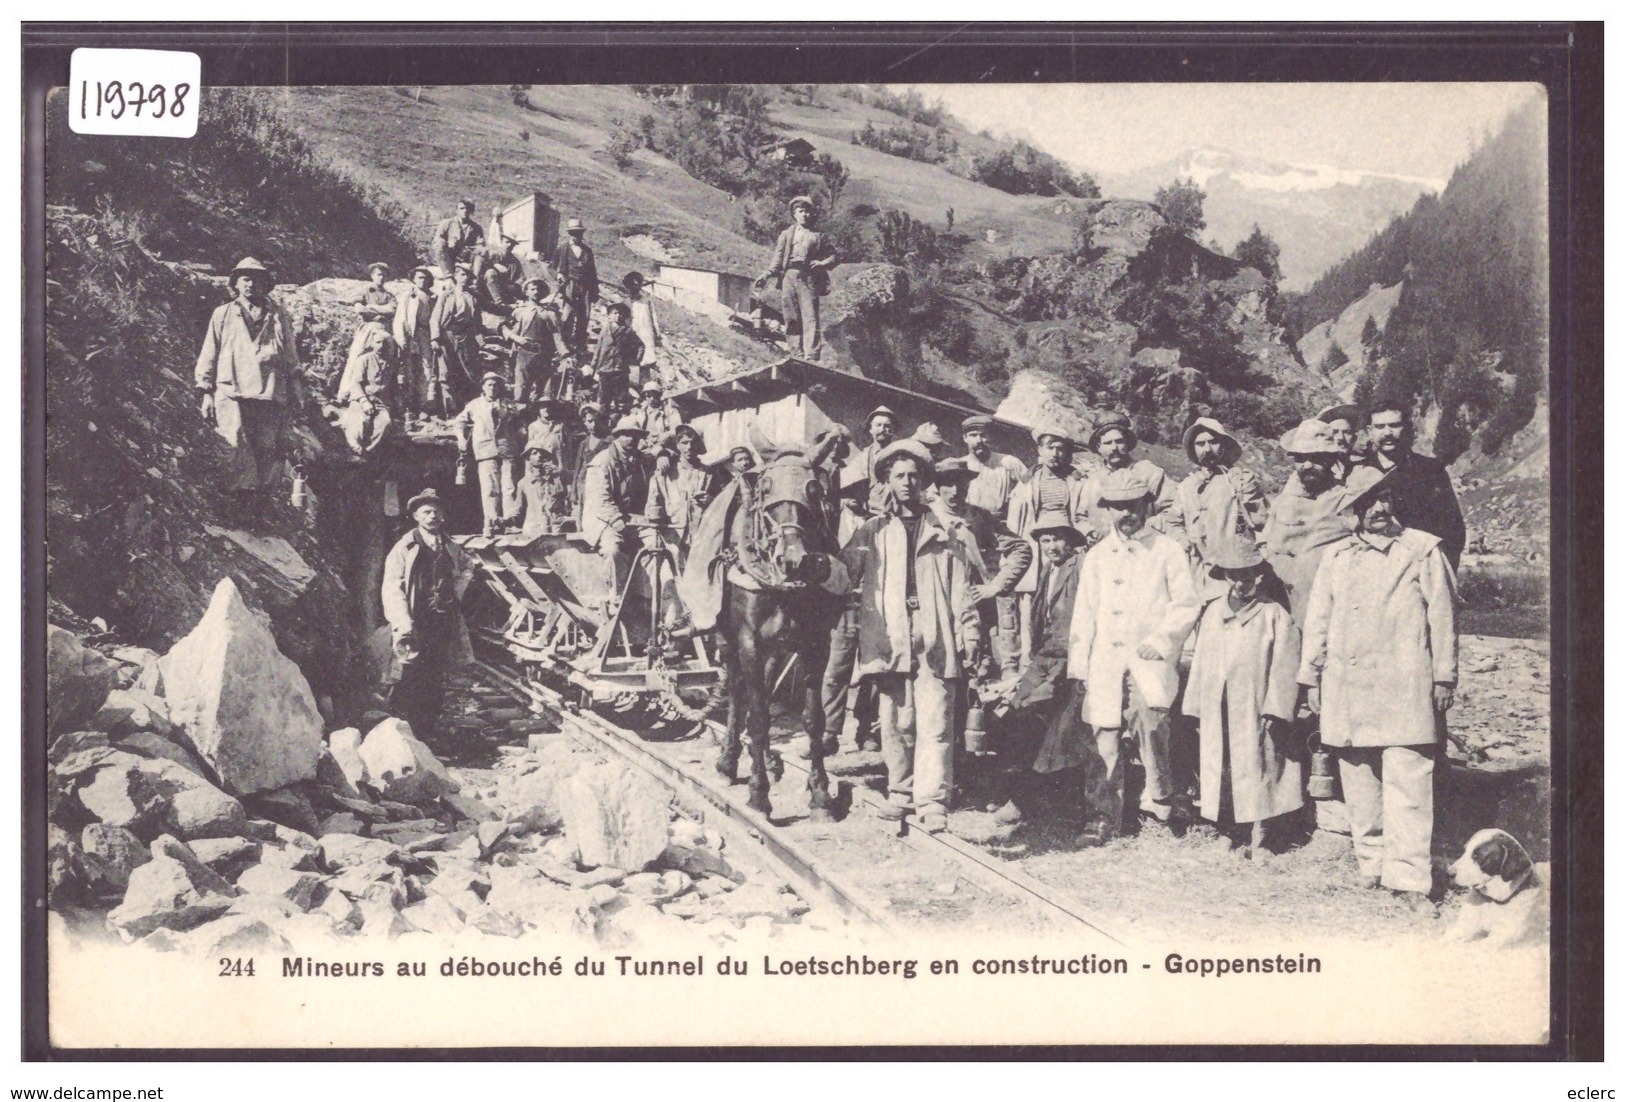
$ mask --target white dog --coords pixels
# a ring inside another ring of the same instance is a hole
[[[1468,897],[1455,922],[1442,935],[1446,941],[1476,942],[1496,948],[1546,943],[1549,926],[1549,863],[1535,864],[1520,843],[1507,832],[1495,828],[1477,831],[1467,842],[1462,856],[1448,868],[1456,884],[1469,889]]]

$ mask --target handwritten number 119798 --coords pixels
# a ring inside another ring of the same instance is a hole
[[[139,118],[149,108],[153,118],[161,118],[167,112],[170,117],[180,118],[186,110],[185,99],[192,89],[188,83],[176,84],[172,90],[160,83],[144,84],[132,81],[126,85],[122,81],[95,82],[94,97],[91,96],[91,82],[84,80],[81,84],[81,119],[89,119],[93,99],[95,117],[101,117],[105,113],[114,120],[120,119],[128,109]]]

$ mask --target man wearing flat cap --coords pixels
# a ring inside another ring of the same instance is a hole
[[[527,443],[524,456],[525,472],[517,486],[518,511],[514,519],[524,536],[563,532],[572,513],[569,492],[560,474],[556,456],[544,446]]]
[[[629,386],[632,373],[641,360],[643,349],[642,343],[630,326],[630,308],[624,303],[616,302],[606,307],[606,320],[590,365],[597,379],[598,399],[606,411],[615,410],[623,412],[630,408]]]
[[[474,218],[475,205],[472,198],[459,199],[456,215],[440,223],[433,240],[434,256],[443,273],[449,276],[458,263],[474,264],[479,250],[486,244],[485,232]]]
[[[517,238],[502,232],[495,247],[481,250],[478,263],[475,293],[483,311],[502,319],[510,316],[514,306],[522,300],[523,266],[514,254]]]
[[[1417,911],[1431,912],[1434,777],[1444,714],[1453,704],[1457,675],[1456,584],[1439,537],[1405,526],[1399,518],[1390,475],[1363,466],[1352,473],[1341,507],[1355,516],[1355,535],[1324,555],[1309,598],[1298,679],[1306,703],[1320,713],[1320,741],[1335,753],[1362,883],[1396,892]]]
[[[1007,521],[1011,530],[1029,540],[1037,553],[1033,530],[1040,515],[1063,515],[1092,540],[1089,503],[1085,495],[1089,484],[1074,469],[1076,442],[1067,428],[1055,423],[1041,423],[1031,431],[1037,448],[1037,463],[1027,479],[1012,491]],[[1016,587],[1021,625],[1018,629],[1018,642],[1023,656],[1038,642],[1031,632],[1031,595],[1036,587],[1036,568],[1030,568]]]
[[[489,372],[482,377],[482,392],[469,402],[454,421],[461,452],[474,463],[481,496],[485,535],[493,535],[504,530],[508,517],[517,510],[518,462],[523,433],[520,408],[501,396],[507,385],[500,374]]]
[[[871,736],[876,717],[876,701],[872,682],[858,682],[855,676],[859,619],[858,612],[859,593],[848,593],[843,598],[842,616],[832,632],[831,646],[821,687],[821,696],[825,717],[824,727],[827,751],[832,753],[840,742],[844,741],[860,750],[874,740]],[[837,545],[843,549],[868,519],[869,480],[866,474],[851,465],[840,470],[840,512],[836,527]]]
[[[408,723],[419,739],[434,740],[444,678],[474,660],[459,602],[473,574],[472,565],[444,529],[445,507],[432,487],[413,497],[406,507],[416,526],[401,537],[385,559],[381,592],[382,609],[392,634],[389,710]]]
[[[362,297],[355,307],[355,312],[365,321],[376,321],[388,324],[395,314],[396,298],[385,286],[390,273],[389,266],[382,262],[374,262],[368,266],[369,284]]]
[[[558,282],[558,297],[563,304],[562,319],[564,336],[572,350],[581,356],[587,352],[588,318],[592,305],[599,301],[599,282],[594,252],[585,242],[585,225],[579,218],[570,218],[566,225],[566,241],[557,249],[553,262],[553,272]]]
[[[269,297],[272,286],[271,272],[251,256],[238,263],[228,277],[233,299],[213,310],[195,367],[194,383],[201,400],[200,412],[229,447],[231,484],[244,517],[257,515],[280,483],[286,461],[288,419],[301,403],[303,380],[292,322],[285,310]]]
[[[630,319],[632,328],[643,345],[639,385],[651,379],[658,379],[658,350],[664,342],[655,311],[652,297],[646,289],[650,283],[640,272],[632,271],[623,276],[622,286],[626,293],[631,313]]]
[[[1241,445],[1218,421],[1203,417],[1193,422],[1183,435],[1184,450],[1196,469],[1176,487],[1174,507],[1166,514],[1168,532],[1187,544],[1200,589],[1210,590],[1215,583],[1207,572],[1215,549],[1229,545],[1238,535],[1253,539],[1268,519],[1268,502],[1255,475],[1239,465]]]
[[[586,464],[582,493],[582,536],[594,545],[612,572],[615,599],[619,599],[639,543],[639,536],[632,522],[648,499],[648,480],[639,455],[639,445],[645,434],[637,420],[627,414],[616,422],[607,445],[599,450]]]
[[[1303,629],[1310,587],[1326,550],[1346,539],[1352,530],[1349,518],[1342,510],[1345,469],[1342,449],[1330,427],[1317,419],[1307,419],[1282,437],[1281,443],[1294,468],[1270,506],[1269,516],[1259,536],[1272,569],[1286,588],[1289,608],[1299,629]]]
[[[1315,414],[1315,419],[1328,425],[1334,438],[1342,449],[1346,460],[1352,464],[1357,458],[1357,438],[1365,420],[1363,412],[1359,406],[1349,403],[1341,403],[1326,407]]]
[[[1167,527],[1165,516],[1174,505],[1174,484],[1160,467],[1149,460],[1134,458],[1133,453],[1138,444],[1138,437],[1127,415],[1119,411],[1100,415],[1094,422],[1089,438],[1089,447],[1100,459],[1101,467],[1088,477],[1084,497],[1091,502],[1098,501],[1102,484],[1111,473],[1132,469],[1149,489],[1152,497],[1150,520],[1151,526],[1165,531]],[[1103,537],[1111,527],[1111,519],[1099,505],[1090,505],[1090,522],[1095,539]]]
[[[459,264],[452,274],[452,286],[439,296],[430,320],[430,333],[439,357],[442,385],[446,391],[445,399],[450,408],[456,408],[478,390],[481,375],[478,342],[482,326],[479,307],[472,293],[473,273],[469,265]]]
[[[514,397],[520,404],[529,404],[547,393],[557,362],[571,354],[563,338],[557,314],[545,303],[550,289],[541,277],[530,277],[523,282],[525,299],[514,307],[501,332],[513,348],[514,382]]]
[[[793,222],[778,237],[770,266],[757,281],[758,287],[771,283],[781,291],[781,308],[788,338],[794,333],[798,339],[791,342],[791,351],[805,360],[816,362],[821,358],[823,347],[819,299],[829,291],[829,271],[838,264],[829,236],[810,228],[815,212],[811,198],[797,195],[790,203]]]
[[[1390,477],[1388,483],[1400,524],[1437,536],[1453,569],[1459,568],[1460,558],[1466,544],[1466,530],[1463,515],[1447,469],[1437,458],[1413,451],[1414,432],[1408,404],[1401,400],[1379,401],[1374,404],[1370,421],[1372,444],[1367,464]]]
[[[1028,477],[1028,467],[1018,457],[993,451],[990,435],[993,417],[977,414],[964,419],[960,425],[961,437],[967,448],[965,462],[975,476],[967,491],[967,501],[1000,517],[1007,516],[1011,496],[1016,486]]]
[[[1178,543],[1149,526],[1154,490],[1139,471],[1131,467],[1113,471],[1100,481],[1097,503],[1111,524],[1105,535],[1088,551],[1081,566],[1069,640],[1068,677],[1083,682],[1082,720],[1095,730],[1092,747],[1079,730],[1074,738],[1045,748],[1034,767],[1042,771],[1080,763],[1085,769],[1087,821],[1078,843],[1090,847],[1108,842],[1123,830],[1126,769],[1125,742],[1136,743],[1146,776],[1139,809],[1145,819],[1178,827],[1190,821],[1190,810],[1174,784],[1169,713],[1179,688],[1177,660],[1201,609],[1187,557]]]
[[[982,620],[984,637],[999,638],[1002,644],[991,657],[998,661],[1001,678],[1016,675],[1020,661],[1015,619],[1007,626],[997,602],[1013,597],[1016,586],[1035,561],[1032,544],[1013,533],[1000,517],[966,501],[967,491],[976,476],[963,457],[953,457],[937,464],[934,482],[938,493],[932,505],[949,532],[964,541],[977,577],[971,594]]]
[[[408,424],[418,421],[419,414],[447,417],[449,404],[442,391],[443,387],[432,332],[432,320],[437,300],[434,290],[436,275],[432,269],[421,265],[410,271],[412,288],[397,301],[391,331],[402,358],[402,406]]]

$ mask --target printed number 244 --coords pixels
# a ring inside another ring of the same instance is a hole
[[[218,975],[222,977],[253,977],[255,973],[254,958],[220,958],[219,962],[220,968]]]

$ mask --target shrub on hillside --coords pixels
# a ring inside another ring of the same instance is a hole
[[[645,144],[641,128],[637,123],[631,123],[618,117],[612,121],[611,135],[605,151],[617,168],[624,172],[633,162],[633,155]]]
[[[895,156],[931,164],[942,164],[958,151],[958,142],[942,127],[929,130],[906,124],[891,125],[877,128],[871,120],[860,130],[853,132],[851,138],[854,143]]]
[[[940,97],[928,102],[916,88],[908,88],[901,92],[894,92],[883,85],[871,84],[857,96],[858,101],[934,129],[942,126],[951,118]]]
[[[968,165],[957,164],[952,168],[957,174],[1011,194],[1087,198],[1098,198],[1100,193],[1096,182],[1087,173],[1075,173],[1055,158],[1023,141],[1017,140],[990,155],[974,155]]]

